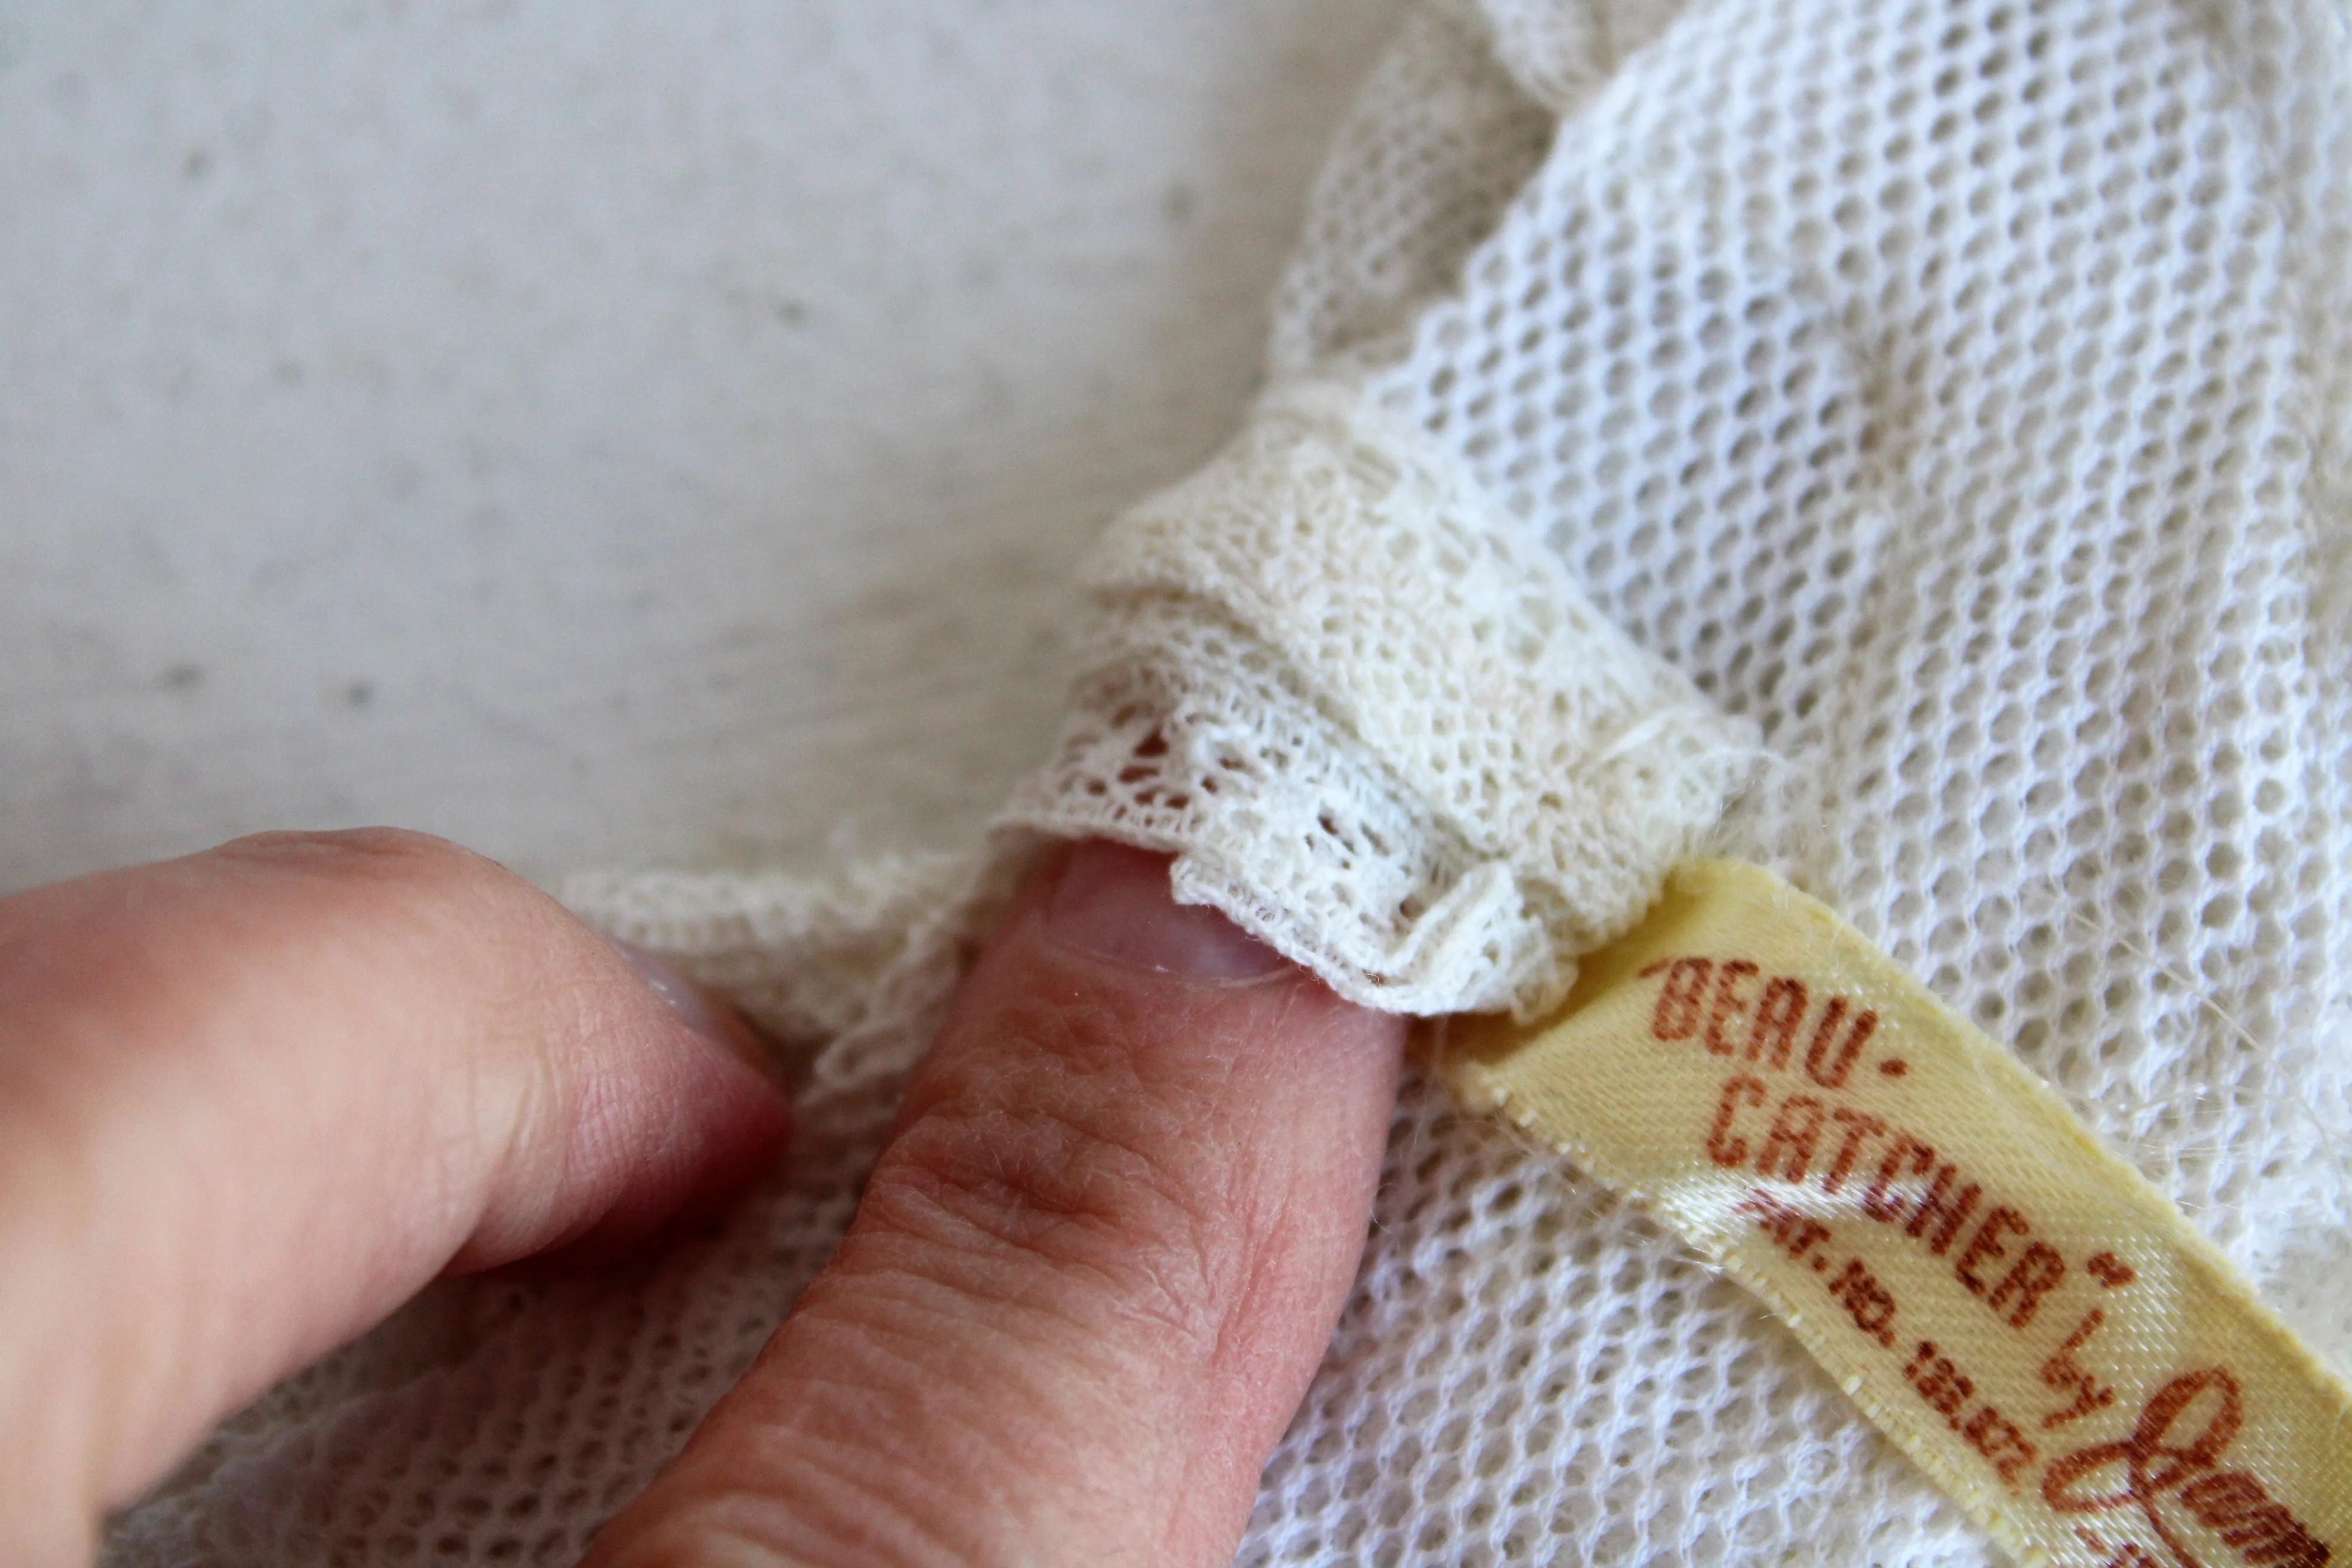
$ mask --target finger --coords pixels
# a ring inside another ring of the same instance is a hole
[[[1230,1562],[1262,1469],[1327,1345],[1363,1243],[1401,1054],[1403,1021],[1348,1005],[1210,911],[1175,906],[1160,858],[1090,843],[1030,887],[970,978],[909,1098],[842,1248],[740,1384],[652,1489],[599,1539],[593,1568],[751,1568],[755,1565],[1218,1563]]]
[[[753,1171],[771,1157],[790,1117],[783,1093],[751,1063],[756,1042],[713,1013],[685,1016],[633,972],[632,963],[527,883],[482,859],[424,835],[375,831],[249,838],[188,859],[83,879],[0,900],[0,1253],[8,1262],[0,1314],[0,1562],[83,1563],[98,1511],[130,1498],[213,1420],[300,1364],[362,1330],[444,1269],[483,1267],[570,1240],[616,1240]]]

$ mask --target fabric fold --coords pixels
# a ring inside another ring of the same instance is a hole
[[[1097,547],[1084,578],[1090,607],[1073,716],[1054,759],[1017,792],[1003,821],[1046,833],[1095,833],[1175,853],[1180,895],[1214,904],[1359,1002],[1411,1013],[1547,1009],[1574,983],[1576,956],[1625,930],[1654,897],[1667,870],[1698,848],[1759,753],[1752,727],[1720,713],[1682,675],[1603,620],[1535,529],[1496,506],[1461,460],[1347,381],[1301,381],[1275,388],[1230,444],[1198,474],[1123,515]]]

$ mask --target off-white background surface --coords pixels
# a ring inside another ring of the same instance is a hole
[[[1391,0],[413,0],[289,6],[261,0],[4,0],[0,12],[0,889],[269,828],[394,821],[448,833],[544,878],[583,865],[794,863],[834,845],[960,840],[1051,737],[1058,695],[1055,622],[1073,555],[1109,510],[1188,469],[1231,427],[1255,382],[1266,296],[1326,139],[1402,6]]]

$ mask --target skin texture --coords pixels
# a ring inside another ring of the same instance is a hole
[[[11,1283],[0,1318],[0,1561],[43,1565],[83,1561],[96,1511],[135,1496],[214,1420],[289,1370],[362,1330],[444,1270],[482,1268],[571,1242],[618,1245],[763,1167],[787,1130],[783,1094],[741,1056],[684,1026],[614,950],[530,886],[483,859],[420,834],[370,832],[245,839],[203,856],[59,884],[0,901],[0,1255]]]
[[[1401,1046],[1400,1021],[1347,1006],[1297,970],[1224,946],[1171,942],[1205,977],[1144,967],[1155,956],[1118,918],[1145,905],[1033,889],[966,982],[953,1016],[915,1082],[845,1245],[748,1375],[648,1495],[611,1528],[589,1560],[593,1568],[674,1568],[701,1563],[823,1564],[1216,1563],[1231,1561],[1265,1458],[1294,1411],[1341,1307],[1363,1242]],[[1135,878],[1165,910],[1164,873],[1150,857],[1097,848],[1066,879]]]
[[[440,840],[376,831],[272,837],[0,899],[0,1560],[41,1567],[86,1562],[100,1511],[131,1500],[224,1412],[383,1315],[435,1276],[567,1247],[625,1248],[767,1166],[787,1134],[790,1109],[739,1019],[640,969],[518,878]],[[1173,905],[1159,859],[1093,844],[1046,866],[982,954],[909,1097],[841,1252],[680,1458],[598,1541],[596,1565],[1213,1563],[1229,1560],[1261,1469],[1327,1343],[1361,1247],[1402,1044],[1401,1022],[1349,1007],[1210,913]]]

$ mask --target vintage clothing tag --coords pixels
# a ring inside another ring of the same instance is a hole
[[[1695,1245],[1764,1300],[1876,1424],[2021,1561],[2106,1568],[2314,1568],[2352,1550],[2352,1393],[2260,1304],[2211,1246],[2145,1180],[2095,1142],[2053,1092],[1822,904],[1752,865],[1709,861],[1685,866],[1635,930],[1589,958],[1564,1008],[1534,1026],[1483,1019],[1446,1030],[1445,1069],[1467,1102],[1503,1113],[1598,1176],[1643,1195]]]

